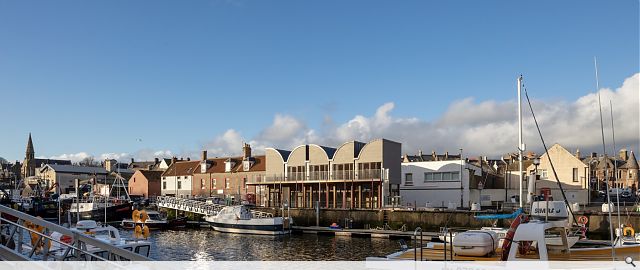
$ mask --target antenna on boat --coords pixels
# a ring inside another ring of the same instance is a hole
[[[523,77],[524,76],[520,75],[517,80],[518,102],[518,127],[519,125],[518,134],[518,149],[519,171],[519,207],[522,208],[523,206],[522,194],[523,192],[523,151],[525,151],[525,146],[522,141],[522,108],[521,99],[522,85]]]
[[[606,186],[607,202],[609,210],[608,212],[609,222],[610,236],[612,255],[612,260],[615,261],[615,257],[616,253],[615,252],[613,232],[613,226],[611,222],[612,218],[611,213],[611,201],[609,189],[610,188],[608,176],[608,171],[606,159],[607,159],[605,139],[604,132],[603,120],[601,100],[600,95],[599,80],[598,75],[597,60],[594,56],[595,75],[596,81],[596,90],[598,94],[598,102],[600,115],[601,133],[602,137],[603,155],[603,160],[605,168],[604,173],[604,179]]]
[[[621,222],[620,211],[619,207],[620,197],[619,192],[620,194],[620,188],[617,188],[618,182],[618,176],[617,163],[614,158],[614,182],[616,186],[616,200],[618,207],[616,207],[617,212],[618,224],[616,231],[616,232],[621,229],[622,229]],[[615,131],[613,113],[613,109],[612,102],[610,99],[610,113],[612,129],[612,136],[613,146],[614,152],[617,148],[616,146],[615,135]],[[620,240],[617,232],[616,235],[616,243]]]

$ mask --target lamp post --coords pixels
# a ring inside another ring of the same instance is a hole
[[[460,148],[460,171],[459,175],[460,179],[460,208],[464,207],[463,206],[463,194],[464,190],[463,183],[463,150],[464,149]]]

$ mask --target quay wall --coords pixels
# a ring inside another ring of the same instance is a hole
[[[370,228],[383,227],[386,222],[394,230],[400,229],[404,224],[407,230],[413,230],[417,227],[421,227],[425,231],[438,231],[440,227],[461,228],[476,228],[493,225],[491,220],[478,220],[474,218],[475,212],[457,210],[453,211],[401,210],[382,210],[360,209],[355,210],[337,209],[321,209],[319,215],[319,226],[326,227],[334,223],[345,226],[345,219],[352,219],[351,228]],[[591,238],[608,238],[609,232],[608,214],[594,211],[575,212],[576,216],[586,216],[589,220],[587,226]],[[290,214],[297,226],[316,226],[316,209],[290,209]],[[621,224],[632,224],[636,231],[640,233],[640,212],[621,212]],[[272,213],[277,216],[282,215],[282,210],[275,208],[258,208],[258,210]],[[501,227],[508,226],[512,220],[498,220],[496,225]],[[617,213],[612,213],[613,224],[614,228],[618,225]],[[488,213],[477,213],[482,216]]]

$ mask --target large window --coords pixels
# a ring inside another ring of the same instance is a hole
[[[205,183],[205,179],[201,179],[201,189],[205,189],[206,184]]]
[[[226,178],[225,181],[225,189],[229,189],[230,187],[230,183],[229,178]]]
[[[167,182],[163,182],[163,189],[165,189],[166,191],[167,187]]]
[[[182,187],[181,182],[182,181],[178,181],[177,184],[177,189],[181,189],[181,185]]]
[[[412,173],[406,173],[405,176],[405,186],[413,186],[413,184]]]
[[[578,168],[573,168],[573,182],[578,182]]]
[[[538,172],[539,176],[540,174],[540,179],[548,179],[548,171],[545,169],[539,169]]]
[[[460,177],[459,172],[455,171],[457,172],[425,172],[424,175],[424,182],[437,181],[460,181]]]

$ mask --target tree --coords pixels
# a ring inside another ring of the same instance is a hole
[[[0,164],[8,164],[9,163],[5,158],[1,157],[0,158]]]
[[[82,166],[97,167],[101,165],[95,160],[95,159],[93,156],[89,156],[84,158],[79,162],[78,161],[78,165]]]

